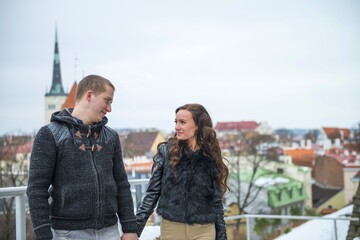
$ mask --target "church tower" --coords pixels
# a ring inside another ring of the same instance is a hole
[[[50,121],[51,115],[52,113],[61,109],[63,104],[64,103],[67,96],[67,93],[65,93],[62,83],[60,64],[60,59],[58,41],[57,32],[57,28],[55,31],[55,47],[54,51],[53,70],[52,83],[51,88],[49,92],[45,94],[45,124],[49,123]]]

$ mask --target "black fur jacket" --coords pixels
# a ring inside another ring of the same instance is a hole
[[[153,171],[146,194],[137,212],[138,233],[139,237],[151,213],[152,214],[158,202],[157,213],[165,219],[172,221],[189,224],[202,224],[215,223],[216,231],[216,240],[222,240],[227,239],[222,200],[222,193],[219,189],[215,180],[217,172],[217,168],[214,160],[209,157],[205,156],[201,150],[193,152],[190,149],[184,152],[174,174],[167,160],[167,147],[164,143],[160,148],[159,154],[154,160]]]

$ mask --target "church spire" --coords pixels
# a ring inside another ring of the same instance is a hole
[[[60,59],[58,43],[57,28],[55,30],[55,47],[54,52],[53,71],[52,84],[49,93],[45,94],[48,96],[54,96],[59,95],[64,96],[62,95],[67,95],[64,91],[64,89],[62,83],[61,74],[60,63]]]

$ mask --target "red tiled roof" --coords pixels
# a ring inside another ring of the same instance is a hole
[[[286,149],[288,150],[284,150],[285,155],[291,156],[293,164],[300,166],[313,167],[313,161],[314,161],[316,157],[313,150],[311,149]]]
[[[323,127],[323,129],[328,138],[333,139],[338,138],[340,139],[345,138],[349,138],[350,134],[350,129],[344,128],[331,128]]]
[[[157,138],[158,134],[160,134],[159,131],[148,131],[144,132],[130,132],[125,139],[124,154],[126,157],[130,157],[142,155],[145,155],[151,151],[154,143]]]
[[[358,147],[356,143],[345,143],[344,145],[343,143],[343,148],[351,152],[359,152],[360,154],[360,151],[358,151]]]
[[[347,155],[347,156],[343,154],[330,153],[326,153],[325,156],[330,157],[336,160],[339,164],[346,165],[350,163],[353,163],[356,158],[356,156],[351,155]]]
[[[330,207],[326,208],[325,208],[320,211],[321,214],[324,215],[325,215],[338,211],[338,209]]]
[[[77,84],[75,81],[69,93],[68,94],[66,99],[64,103],[63,104],[61,109],[68,108],[74,108],[76,99],[76,94]]]
[[[333,154],[337,155],[344,154],[344,149],[338,148],[337,148],[333,147],[335,148],[330,148],[327,150],[327,154]]]
[[[216,130],[221,130],[219,131],[228,130],[254,130],[260,125],[254,121],[241,121],[239,122],[218,122],[215,127]]]
[[[126,144],[133,144],[133,145],[136,149],[140,149],[146,151],[150,150],[151,147],[154,142],[155,139],[159,132],[132,132],[130,133],[129,133],[125,141],[126,141]]]
[[[6,146],[0,148],[0,160],[11,160],[14,156],[14,155],[22,153],[21,154],[29,153],[32,151],[32,147],[33,143],[32,142],[28,142],[20,145],[16,145]]]
[[[133,171],[133,170],[137,172],[151,172],[151,170],[153,163],[152,161],[147,161],[149,162],[135,162],[125,166],[126,171],[129,172]]]

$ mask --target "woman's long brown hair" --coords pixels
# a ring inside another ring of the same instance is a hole
[[[221,149],[217,137],[215,130],[214,130],[211,118],[207,111],[202,105],[198,104],[186,104],[176,109],[175,113],[181,110],[186,110],[190,112],[197,127],[196,136],[197,145],[203,150],[204,154],[215,160],[216,165],[218,169],[218,174],[216,178],[216,181],[224,194],[228,188],[227,184],[227,180],[229,173],[228,169],[224,162],[221,153]],[[173,169],[175,169],[177,164],[179,163],[181,154],[187,146],[187,142],[182,140],[177,140],[176,135],[169,139],[169,162]]]

